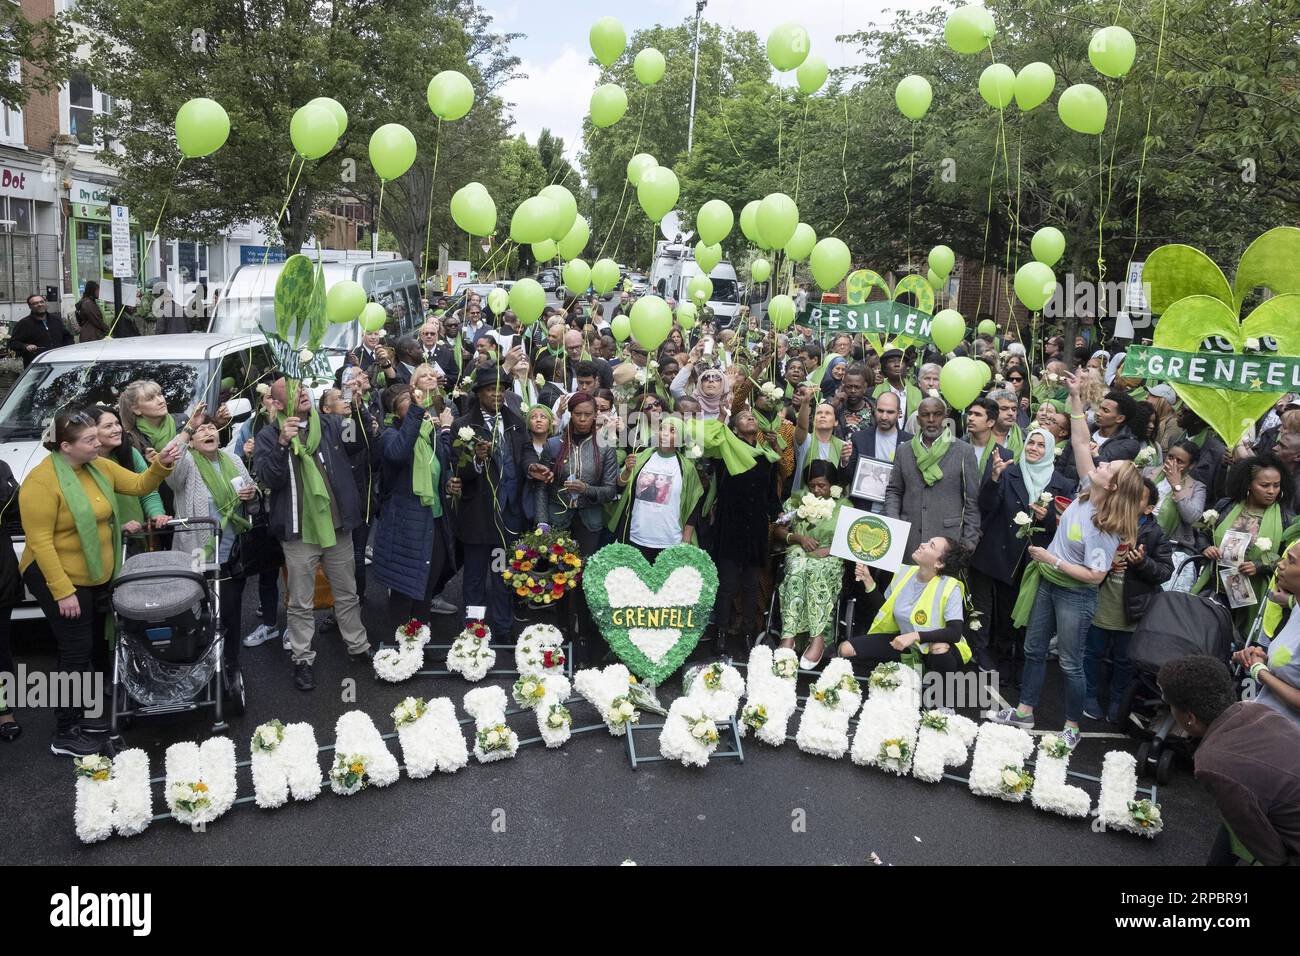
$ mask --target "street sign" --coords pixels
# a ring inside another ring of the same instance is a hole
[[[129,207],[113,204],[110,208],[110,217],[113,270],[115,280],[134,277],[134,258],[131,247]]]

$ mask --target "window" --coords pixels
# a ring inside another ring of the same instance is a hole
[[[74,70],[70,75],[68,91],[69,103],[68,126],[69,134],[76,138],[80,147],[92,149],[104,145],[104,141],[95,124],[97,116],[111,113],[113,104],[112,98],[96,89],[85,72]]]
[[[21,108],[15,108],[0,103],[0,141],[12,145],[25,145],[25,136],[23,112]],[[21,61],[15,60],[10,64],[10,77],[12,81],[22,83]]]
[[[0,302],[22,302],[32,293],[40,290],[37,273],[37,240],[33,233],[34,200],[8,197],[0,197],[0,219],[12,222],[13,226],[6,226],[0,233]]]

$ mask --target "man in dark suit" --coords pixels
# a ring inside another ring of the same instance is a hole
[[[885,514],[890,517],[909,522],[911,526],[907,547],[909,555],[922,542],[937,536],[950,537],[973,549],[979,541],[981,530],[978,496],[980,477],[977,454],[967,442],[952,437],[945,427],[948,409],[944,399],[929,397],[920,402],[918,413],[921,434],[899,446],[887,488]]]
[[[46,351],[63,346],[74,344],[73,336],[65,327],[59,313],[49,312],[44,296],[34,293],[26,299],[30,312],[14,326],[10,338],[10,348],[21,357],[25,368],[39,355]]]
[[[588,359],[596,365],[600,388],[613,389],[612,369],[605,360],[591,356],[584,360],[585,344],[582,333],[575,329],[569,329],[564,336],[564,346],[565,356],[561,366],[564,371],[560,385],[568,392],[579,390],[576,382],[579,364]]]
[[[893,462],[898,447],[910,441],[913,435],[899,428],[900,403],[897,396],[892,391],[881,395],[877,401],[874,420],[850,431],[848,437],[854,450],[846,472],[851,481],[857,470],[859,460],[866,458]],[[883,502],[875,502],[851,496],[852,505],[862,510],[881,512],[884,508]]]
[[[442,336],[434,350],[437,365],[447,374],[447,390],[453,389],[468,372],[468,366],[473,357],[473,352],[464,341],[462,335],[462,322],[458,315],[453,314],[445,317],[442,321]]]

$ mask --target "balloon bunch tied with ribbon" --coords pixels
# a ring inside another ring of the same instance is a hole
[[[459,71],[445,70],[435,75],[429,83],[426,94],[428,106],[437,120],[435,135],[435,150],[427,203],[426,238],[421,266],[421,286],[427,268],[431,238],[432,215],[434,206],[434,193],[439,159],[442,122],[459,120],[468,114],[474,104],[474,91],[470,80]],[[471,234],[490,235],[495,231],[495,205],[481,183],[471,183],[475,188],[471,203],[473,224],[486,227],[478,232],[467,229]],[[483,216],[485,207],[491,213]],[[453,196],[453,217],[455,204]]]

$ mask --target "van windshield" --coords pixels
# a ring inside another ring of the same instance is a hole
[[[712,287],[713,291],[709,301],[723,303],[739,303],[739,289],[737,281],[733,279],[717,278],[711,278]],[[688,300],[690,296],[688,289],[689,279],[683,279],[680,297],[683,301]]]
[[[253,298],[224,298],[217,304],[217,310],[209,331],[232,335],[254,333],[259,330],[273,334],[276,330],[273,296]],[[323,342],[324,347],[347,348],[350,325],[329,324]]]

